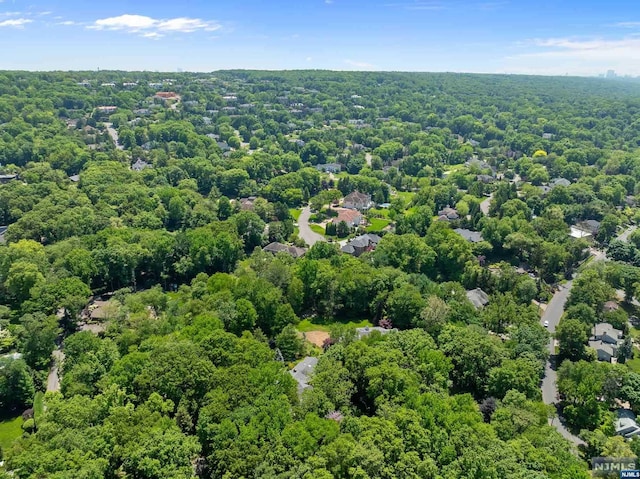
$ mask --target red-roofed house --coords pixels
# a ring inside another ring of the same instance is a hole
[[[361,224],[363,219],[362,215],[359,211],[341,208],[335,210],[339,213],[337,217],[332,219],[333,223],[337,224],[343,221],[345,221],[349,227],[357,227]]]

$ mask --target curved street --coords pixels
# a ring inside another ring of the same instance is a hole
[[[554,338],[551,338],[548,347],[550,356],[545,366],[545,373],[541,385],[542,397],[545,404],[552,405],[557,408],[558,396],[556,381],[557,376],[555,368],[556,359],[555,355]],[[567,299],[574,281],[568,281],[565,285],[561,286],[548,304],[546,309],[541,319],[541,324],[548,320],[548,331],[553,334],[562,316]],[[568,431],[562,422],[561,418],[557,414],[550,420],[550,424],[554,426],[562,436],[566,438],[576,445],[581,445],[586,444],[582,440]]]
[[[545,366],[545,373],[541,385],[542,397],[545,404],[552,405],[557,407],[558,399],[555,349],[555,339],[551,338],[548,347],[550,356]],[[565,304],[567,300],[573,284],[573,279],[561,286],[548,304],[546,309],[541,319],[541,324],[544,325],[545,321],[548,321],[548,331],[553,334],[563,314]],[[554,426],[562,436],[566,438],[576,445],[585,445],[584,441],[570,433],[564,425],[561,418],[557,414],[550,420],[550,424]],[[592,261],[602,261],[606,260],[606,252],[590,247],[590,254],[592,257]],[[637,228],[632,225],[625,229],[622,233],[617,236],[616,240],[626,241],[631,233]]]
[[[322,241],[326,241],[325,237],[319,234],[312,231],[309,225],[309,220],[311,213],[309,206],[305,206],[302,211],[298,219],[299,237],[303,239],[310,247],[316,243]]]

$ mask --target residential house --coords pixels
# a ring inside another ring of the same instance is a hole
[[[473,139],[470,139],[466,142],[469,144],[473,147],[478,147],[480,144],[481,143]]]
[[[18,178],[18,175],[16,174],[0,174],[0,184],[5,184]]]
[[[357,257],[366,252],[374,251],[381,239],[380,236],[370,233],[354,238],[341,248],[341,252],[352,255]]]
[[[0,244],[6,243],[5,242],[5,234],[8,228],[7,226],[0,226]]]
[[[636,416],[630,409],[618,409],[616,412],[616,418],[614,422],[615,433],[627,439],[630,439],[636,436],[640,435],[640,426],[637,425]]]
[[[361,211],[367,210],[373,206],[374,204],[371,199],[371,195],[355,191],[345,196],[343,203],[343,207],[349,209],[353,209]]]
[[[454,231],[468,241],[472,243],[478,243],[484,241],[481,233],[469,230],[468,229],[456,228]]]
[[[484,174],[480,174],[476,176],[477,181],[487,184],[493,183],[495,180],[495,178],[493,176]]]
[[[69,180],[75,183],[79,182],[80,178],[80,176],[78,175],[72,175],[68,177]]]
[[[619,308],[619,304],[615,301],[607,301],[603,306],[603,311],[606,312],[610,312],[617,311]]]
[[[242,210],[248,211],[252,211],[254,206],[254,203],[257,198],[256,196],[252,196],[245,198],[241,198],[235,201],[239,204],[239,205]]]
[[[338,163],[328,163],[324,164],[320,164],[314,166],[315,169],[322,172],[336,173],[340,173],[341,171],[342,165]]]
[[[592,335],[590,338],[588,343],[591,348],[595,349],[599,361],[610,362],[616,362],[618,352],[618,348],[623,339],[623,335],[622,331],[615,329],[610,323],[599,323],[594,326]]]
[[[154,96],[155,99],[162,100],[175,100],[181,98],[174,92],[168,92],[164,91],[166,92],[157,92]]]
[[[551,133],[543,133],[542,136],[543,139],[549,140],[553,139],[555,135]]]
[[[460,219],[458,213],[455,208],[452,208],[448,206],[438,212],[439,220],[443,220],[448,221]]]
[[[595,220],[585,220],[574,225],[570,227],[570,236],[577,238],[584,238],[593,237],[597,235],[599,231],[600,222]]]
[[[131,168],[134,171],[140,172],[147,168],[152,168],[152,165],[143,160],[138,158]]]
[[[289,371],[292,376],[298,384],[297,389],[298,395],[301,396],[304,391],[313,387],[309,383],[315,368],[318,362],[318,357],[306,357],[296,365],[293,369]]]
[[[377,326],[371,327],[366,327],[356,328],[356,334],[359,340],[363,338],[363,337],[367,337],[375,331],[379,332],[381,335],[385,335],[391,332],[397,332],[398,328],[388,329]]]
[[[466,291],[466,296],[476,309],[484,308],[489,302],[489,298],[488,294],[479,288],[474,289]]]
[[[337,224],[343,221],[350,227],[356,228],[361,224],[363,220],[363,216],[359,211],[341,208],[334,209],[338,212],[338,216],[332,219],[333,224]]]
[[[290,255],[295,258],[298,258],[302,256],[306,253],[306,249],[293,246],[287,245],[277,242],[272,242],[263,248],[263,251],[273,253],[274,255],[280,252],[284,252]]]
[[[571,185],[570,181],[564,178],[555,178],[551,180],[550,179],[549,186],[552,188],[559,186],[567,187]]]
[[[538,187],[541,192],[541,196],[544,197],[552,190],[552,188],[546,185],[542,185]]]
[[[111,114],[116,112],[118,107],[116,106],[99,106],[95,109],[99,112],[105,114]]]
[[[101,87],[115,87],[116,85],[115,83],[111,82],[106,82],[101,84]]]

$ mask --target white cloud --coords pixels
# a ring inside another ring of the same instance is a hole
[[[636,21],[629,21],[627,22],[620,22],[613,25],[614,27],[629,28],[636,28],[640,27],[640,22]]]
[[[78,25],[78,23],[74,21],[68,20],[64,21],[62,21],[55,24],[59,25],[68,26]]]
[[[162,37],[164,33],[192,33],[198,31],[215,31],[221,28],[220,24],[215,22],[194,18],[180,17],[168,19],[158,19],[147,16],[139,15],[124,14],[119,16],[106,18],[97,20],[86,28],[97,30],[123,31],[131,33],[141,33],[143,37],[156,39]]]
[[[354,68],[366,70],[373,69],[376,67],[372,64],[367,62],[360,61],[356,61],[347,59],[348,60],[344,60],[344,63]]]
[[[190,33],[198,30],[213,31],[220,29],[220,25],[214,22],[206,21],[199,19],[194,19],[181,17],[162,21],[156,27],[161,31]]]
[[[5,27],[22,28],[27,24],[32,23],[32,19],[21,18],[17,18],[19,19],[12,19],[8,20],[0,21],[0,27]]]
[[[601,73],[612,68],[622,74],[629,74],[636,75],[640,74],[640,38],[632,35],[621,38],[591,38],[587,39],[561,38],[534,39],[528,43],[535,50],[505,58],[505,71],[516,73],[563,74],[591,75]]]
[[[307,63],[308,62],[310,62],[314,59],[310,56],[306,58]]]
[[[157,32],[148,32],[141,35],[145,38],[156,39],[162,38],[164,35]]]
[[[145,16],[124,14],[120,16],[96,20],[94,25],[87,28],[99,30],[121,30],[138,31],[154,27],[158,21],[150,17]]]

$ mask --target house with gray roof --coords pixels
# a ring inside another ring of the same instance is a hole
[[[468,229],[456,228],[454,231],[468,241],[472,243],[478,243],[484,241],[481,233],[469,230]]]
[[[306,253],[306,249],[284,244],[277,242],[272,242],[263,248],[263,251],[273,253],[271,254],[276,254],[280,252],[284,252],[290,255],[295,258],[301,257]]]
[[[350,209],[355,209],[360,211],[367,210],[373,206],[374,204],[371,199],[371,195],[355,191],[345,196],[342,207]]]
[[[619,345],[623,342],[623,332],[615,328],[609,323],[597,323],[592,330],[592,335],[589,339],[588,345],[595,350],[599,361],[610,362],[615,362],[617,359]]]
[[[362,235],[352,239],[345,245],[341,249],[342,253],[346,253],[357,257],[366,252],[373,251],[377,246],[381,239],[379,236],[371,233],[367,233],[369,234]]]
[[[570,181],[564,178],[553,178],[549,183],[550,187],[553,188],[560,186],[567,187],[571,185]]]
[[[319,164],[314,166],[315,169],[322,172],[337,173],[341,172],[342,166],[341,164],[337,163],[328,163],[324,164]]]
[[[307,389],[313,388],[309,383],[311,378],[311,377],[318,362],[318,357],[306,357],[293,368],[289,372],[298,384],[297,389],[299,397]]]
[[[600,222],[596,220],[586,220],[573,225],[570,228],[570,236],[577,238],[585,238],[594,237],[598,234],[600,226]]]
[[[474,289],[466,291],[466,296],[476,309],[484,308],[489,302],[489,298],[488,294],[479,288]]]
[[[4,236],[8,228],[7,226],[0,226],[0,244],[2,244],[6,241]]]
[[[622,436],[627,439],[630,439],[636,436],[640,435],[640,426],[637,425],[636,416],[630,409],[618,409],[616,412],[616,418],[614,422],[614,426],[616,434]]]
[[[361,338],[366,337],[376,331],[382,335],[385,335],[392,332],[396,332],[399,330],[396,328],[388,329],[377,326],[365,326],[367,327],[356,328],[356,334],[359,339],[363,339]]]
[[[438,212],[439,219],[446,220],[450,221],[459,219],[459,216],[457,210],[448,206]]]
[[[150,168],[153,166],[141,159],[137,159],[135,163],[132,165],[131,169],[138,172],[142,171],[145,169]]]

